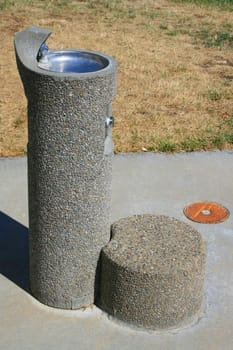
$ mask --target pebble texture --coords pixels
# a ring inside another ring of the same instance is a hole
[[[38,68],[36,57],[40,46],[47,38],[51,32],[42,28],[32,27],[15,35],[15,48],[18,67],[28,101],[28,132],[29,136],[28,151],[29,214],[30,268],[30,287],[33,295],[42,303],[55,307],[69,309],[76,309],[94,303],[95,291],[98,287],[98,264],[101,248],[110,240],[110,203],[112,151],[107,156],[103,153],[106,135],[105,120],[109,112],[116,89],[116,64],[110,57],[106,56],[109,61],[108,67],[97,72],[89,73],[55,73]]]
[[[112,225],[112,240],[103,248],[101,258],[101,277],[99,305],[106,311],[120,320],[136,326],[151,329],[161,329],[178,328],[191,323],[198,318],[203,304],[203,290],[205,270],[206,250],[206,245],[199,233],[190,226],[173,218],[148,214],[130,217],[119,220]]]

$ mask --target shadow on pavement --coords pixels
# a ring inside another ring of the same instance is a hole
[[[17,285],[29,293],[29,281],[28,277],[29,273],[29,263],[28,240],[28,229],[24,226],[7,215],[0,211],[0,273],[9,279]]]

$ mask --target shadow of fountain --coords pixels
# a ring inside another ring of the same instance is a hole
[[[6,277],[20,287],[29,293],[29,261],[28,238],[28,228],[13,219],[7,215],[0,211],[0,273]]]

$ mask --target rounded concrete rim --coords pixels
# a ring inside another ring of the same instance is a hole
[[[82,73],[69,73],[55,72],[43,69],[38,66],[38,61],[37,59],[39,51],[41,47],[46,41],[52,32],[48,29],[34,26],[31,26],[22,31],[15,34],[14,43],[17,58],[25,68],[37,74],[45,76],[52,77],[59,80],[80,80],[93,78],[98,77],[104,77],[114,73],[117,69],[117,64],[115,60],[111,57],[105,54],[96,51],[76,49],[80,52],[85,52],[91,54],[99,56],[108,61],[109,63],[106,67],[100,70],[92,72]],[[68,49],[68,51],[73,51],[72,49]]]

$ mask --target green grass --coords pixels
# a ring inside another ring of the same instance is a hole
[[[195,4],[199,5],[212,6],[217,6],[222,9],[231,10],[233,10],[233,0],[172,0],[175,2],[186,2]]]
[[[233,134],[233,114],[232,116],[227,118],[226,120],[225,118],[224,124],[228,126],[232,131]]]
[[[225,134],[225,139],[227,143],[233,145],[233,134]]]
[[[131,131],[131,142],[132,146],[136,145],[139,141],[140,143],[140,139],[139,130],[137,128],[133,128]]]
[[[192,137],[187,137],[182,141],[178,143],[175,143],[166,138],[158,140],[154,139],[153,142],[148,142],[148,146],[144,148],[148,151],[154,152],[171,153],[184,151],[188,152],[201,151],[206,151],[211,149],[215,149],[222,150],[227,144],[232,145],[233,143],[233,133],[219,133],[210,135],[206,135],[202,137],[197,136],[193,135]]]
[[[208,90],[204,95],[204,97],[205,97],[212,101],[217,101],[221,99],[222,97],[222,92],[219,91],[215,89],[210,89],[212,90]]]
[[[10,6],[14,5],[14,1],[12,0],[0,0],[0,10],[1,10]]]
[[[22,8],[28,5],[37,8],[46,8],[56,10],[63,9],[70,10],[74,10],[81,6],[88,8],[91,10],[97,10],[104,8],[114,11],[120,15],[126,16],[134,18],[136,14],[134,6],[130,8],[126,5],[125,7],[123,0],[108,0],[98,1],[84,0],[80,1],[54,0],[43,0],[45,1],[37,0],[0,0],[0,10],[12,6]],[[170,0],[176,2],[187,2],[199,5],[210,6],[217,6],[223,9],[233,10],[233,0]],[[150,20],[160,17],[160,11],[154,11],[146,9],[143,14]]]
[[[149,19],[153,20],[161,16],[160,12],[150,11],[143,11],[142,14],[146,16],[145,17],[149,18]]]
[[[187,151],[185,152],[204,151],[214,149],[223,150],[227,145],[233,145],[233,116],[223,123],[223,127],[226,126],[226,131],[219,131],[206,130],[206,133],[201,136],[197,134],[185,138],[179,142],[176,143],[171,140],[171,136],[165,137],[161,139],[154,136],[150,136],[147,143],[140,135],[140,129],[134,128],[131,132],[131,145],[133,149],[146,151],[153,152],[170,153]],[[144,144],[146,145],[140,148],[139,144]]]
[[[225,31],[219,32],[220,31],[214,32],[210,32],[210,31],[206,29],[203,29],[195,35],[206,47],[222,47],[225,45],[233,48],[233,34],[232,34],[229,32]]]
[[[189,152],[200,151],[204,151],[212,149],[216,149],[221,150],[227,145],[233,145],[233,115],[221,121],[223,122],[219,126],[219,132],[211,129],[207,129],[205,134],[202,136],[195,135],[195,134],[191,137],[186,137],[181,141],[177,143],[172,142],[169,137],[161,139],[157,139],[152,135],[148,141],[148,147],[145,148],[149,151],[163,152],[170,153],[184,151]],[[135,142],[140,141],[136,137]]]
[[[168,29],[168,24],[166,23],[161,23],[159,27],[160,29],[164,30]]]
[[[175,36],[179,33],[177,31],[173,30],[170,31],[169,30],[166,34],[170,36]]]
[[[157,148],[158,151],[161,152],[171,153],[176,151],[176,145],[168,140],[163,140],[163,139],[159,141]]]

